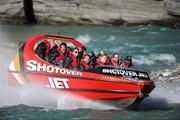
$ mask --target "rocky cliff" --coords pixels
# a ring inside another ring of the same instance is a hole
[[[180,16],[180,0],[164,0],[164,4],[167,11],[170,15]]]
[[[154,20],[158,20],[168,18],[167,13],[163,10],[162,3],[162,2],[150,0],[58,0],[62,2],[57,2],[57,0],[52,0],[48,2],[47,0],[33,0],[34,2],[34,10],[37,21],[41,23],[42,22],[53,24],[61,23],[74,24],[114,24],[135,23],[140,23],[149,21]]]
[[[180,23],[180,18],[177,16],[180,16],[180,0],[122,0],[12,0],[0,0],[0,19],[1,23],[24,23],[28,21],[31,22],[36,22],[40,24],[69,24],[67,25],[76,24],[82,24],[105,25],[112,25],[133,24],[144,24],[148,23],[163,24],[173,24]],[[33,4],[32,8],[27,1],[31,1]]]
[[[0,22],[3,23],[19,23],[17,24],[21,23],[20,24],[24,23],[24,10],[23,5],[24,7],[23,0],[0,0]]]

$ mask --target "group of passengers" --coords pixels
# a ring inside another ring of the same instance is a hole
[[[35,50],[35,52],[39,57],[52,64],[63,67],[72,69],[81,70],[87,70],[93,67],[109,65],[111,65],[115,67],[129,68],[133,68],[132,60],[131,56],[126,56],[126,58],[124,59],[122,59],[119,53],[114,53],[111,59],[108,55],[107,55],[105,50],[101,50],[97,56],[95,54],[91,48],[86,48],[88,49],[82,48],[77,48],[79,47],[74,48],[68,47],[66,43],[64,42],[60,43],[59,45],[54,42],[54,40],[44,40],[44,41],[38,44]]]

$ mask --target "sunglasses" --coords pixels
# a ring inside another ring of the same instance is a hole
[[[78,53],[78,51],[74,51],[74,53]]]

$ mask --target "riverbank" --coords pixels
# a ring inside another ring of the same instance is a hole
[[[35,23],[39,24],[62,25],[119,25],[135,25],[146,24],[165,25],[177,27],[180,27],[180,0],[90,0],[92,1],[84,0],[58,0],[60,1],[52,0],[51,1],[45,0],[14,0],[13,2],[10,0],[0,0],[0,24],[18,24]]]

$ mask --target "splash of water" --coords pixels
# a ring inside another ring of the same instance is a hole
[[[170,104],[180,104],[180,95],[179,91],[174,90],[163,87],[157,86],[160,88],[156,88],[150,95],[150,97],[144,99],[144,101],[142,101],[142,103],[138,105],[138,108],[141,109],[167,109],[172,105]]]
[[[161,53],[163,54],[153,54],[146,56],[148,55],[138,55],[133,58],[133,62],[139,65],[145,64],[148,65],[152,65],[156,63],[156,61],[165,62],[163,63],[169,64],[175,62],[176,62],[176,57],[174,55],[165,53]]]
[[[58,109],[89,109],[104,110],[115,110],[120,109],[115,107],[115,106],[105,104],[98,101],[94,101],[83,98],[77,96],[71,95],[66,95],[68,94],[64,95],[62,96],[64,97],[59,97],[57,105]]]
[[[107,40],[108,42],[112,42],[116,40],[116,38],[115,37],[111,35]]]
[[[105,104],[89,100],[75,96],[68,94],[58,94],[53,91],[49,89],[41,88],[37,86],[16,87],[0,84],[1,89],[0,92],[0,107],[5,106],[22,104],[32,106],[38,107],[42,107],[58,109],[64,110],[65,109],[78,109],[82,108],[93,109],[99,109],[103,110],[114,109],[118,109],[112,106],[106,105]]]
[[[155,81],[156,87],[150,95],[150,97],[146,98],[139,106],[140,109],[164,109],[168,108],[171,104],[180,104],[180,87],[179,89],[180,81],[180,66],[177,66],[177,68],[173,70],[171,69],[162,70],[158,71],[152,72],[150,76]]]
[[[76,39],[82,43],[86,44],[85,45],[89,43],[92,39],[88,34],[84,35],[81,35],[76,38]]]
[[[47,89],[39,88],[34,86],[20,87],[14,86],[10,86],[5,84],[1,84],[0,87],[1,87],[0,94],[0,106],[13,105],[23,104],[33,106],[41,106],[52,107],[56,106],[57,95],[52,93],[52,92],[45,90]]]

